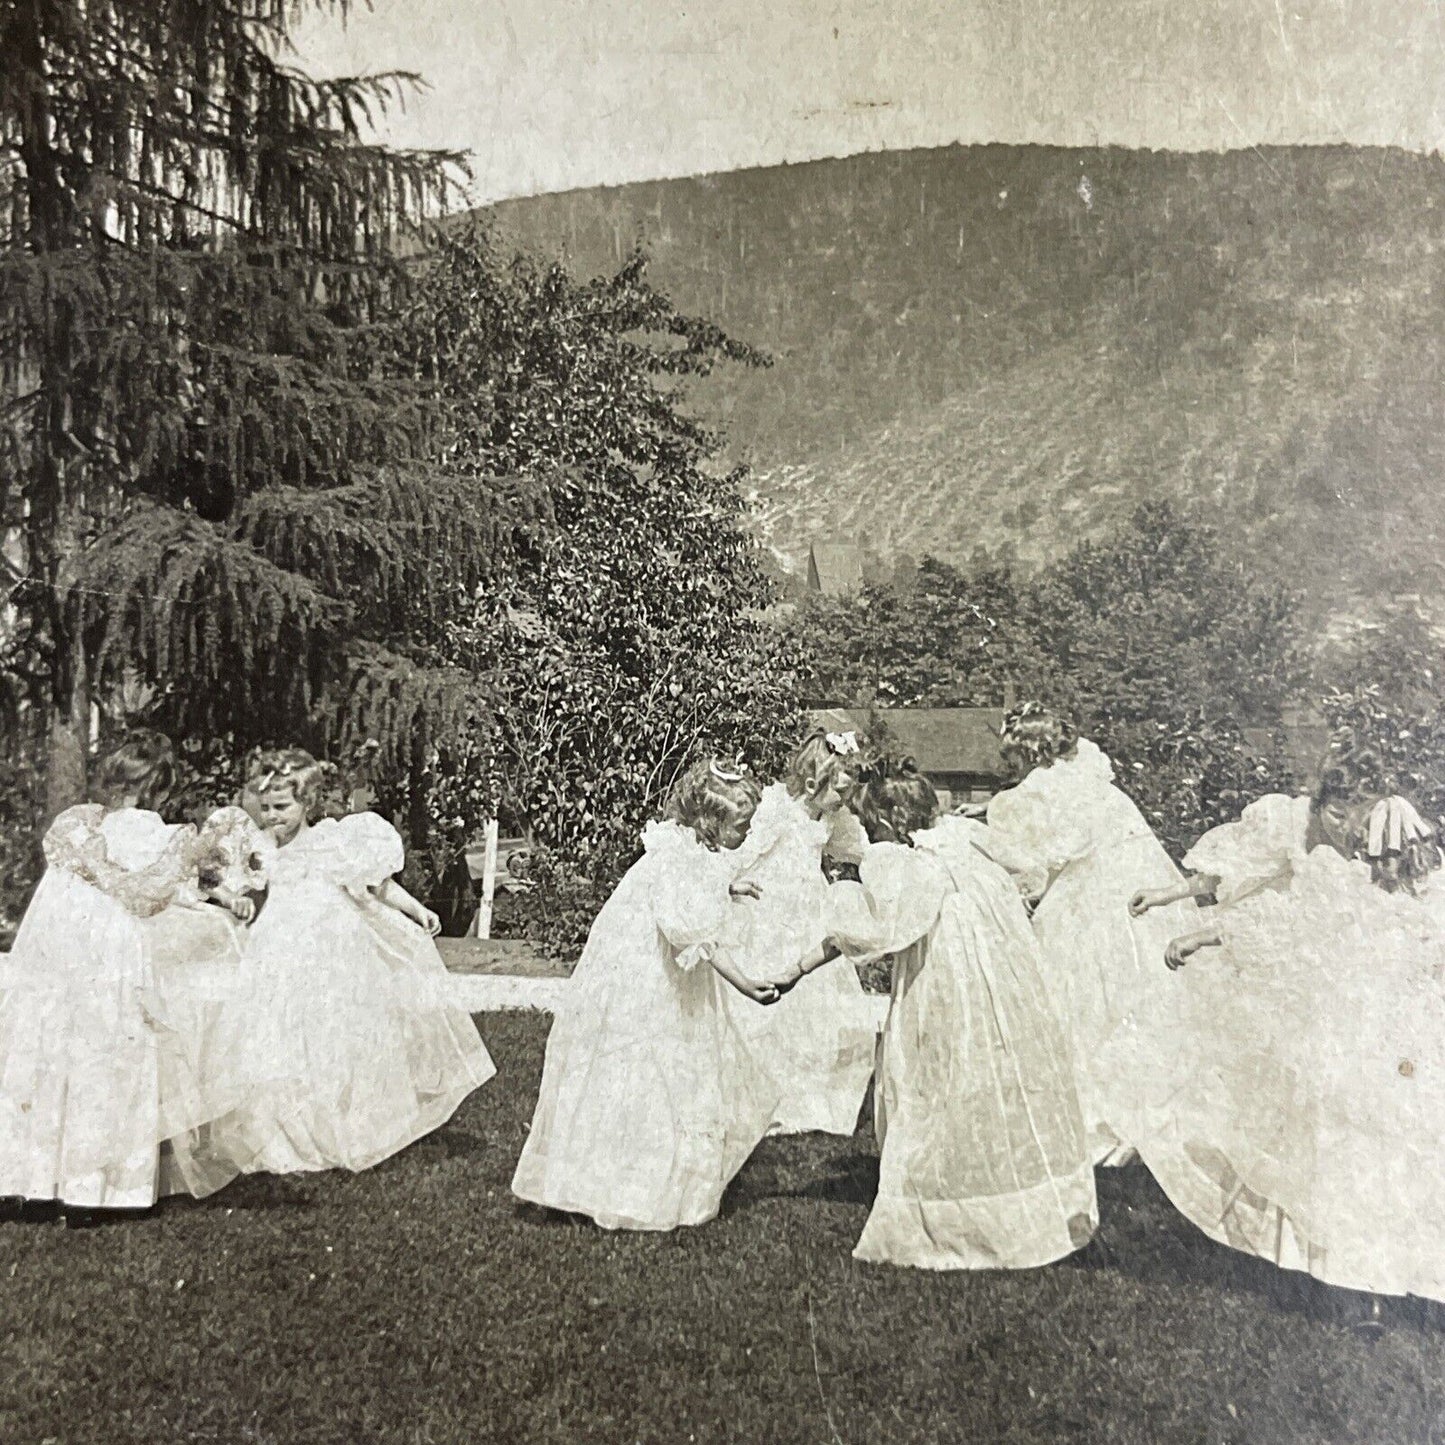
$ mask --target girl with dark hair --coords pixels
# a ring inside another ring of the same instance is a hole
[[[1166,887],[1138,890],[1130,900],[1130,913],[1136,917],[1186,898],[1227,904],[1259,889],[1286,882],[1293,866],[1322,844],[1339,848],[1346,842],[1353,806],[1370,794],[1362,779],[1373,768],[1367,758],[1331,757],[1324,762],[1315,791],[1307,795],[1267,794],[1246,807],[1236,822],[1220,825],[1202,835],[1183,860],[1188,876]]]
[[[95,1211],[148,1209],[162,1192],[196,1188],[186,1175],[161,1177],[162,1145],[184,1149],[192,1133],[233,1107],[245,1089],[236,1061],[211,1045],[219,999],[211,990],[236,974],[239,949],[234,920],[222,909],[205,906],[196,871],[197,831],[165,824],[157,812],[174,786],[176,763],[170,741],[157,733],[137,732],[100,762],[95,777],[95,801],[62,812],[44,838],[47,867],[0,976],[0,1195],[60,1203],[73,1223]],[[249,907],[218,884],[209,892],[243,918]]]
[[[756,782],[738,766],[715,759],[697,764],[677,783],[663,821],[649,824],[643,833],[643,856],[625,875],[597,917],[549,1035],[539,1099],[511,1188],[520,1199],[557,1211],[585,1215],[604,1228],[656,1231],[701,1224],[716,1216],[725,1188],[766,1132],[778,1103],[778,1090],[765,1065],[752,1054],[723,997],[735,993],[747,1009],[776,1001],[777,988],[751,980],[726,950],[735,910],[749,906],[759,890],[739,880],[740,850],[760,795]]]
[[[1043,953],[1046,981],[1056,1014],[1070,1031],[1083,1111],[1096,1163],[1117,1165],[1133,1158],[1130,1122],[1138,1106],[1141,1083],[1132,1066],[1121,1066],[1117,1049],[1104,1050],[1117,1035],[1136,1040],[1142,1016],[1157,1028],[1165,1019],[1156,999],[1168,996],[1157,964],[1170,939],[1194,926],[1196,910],[1192,900],[1177,901],[1149,916],[1131,917],[1127,905],[1140,888],[1165,889],[1178,885],[1181,876],[1134,802],[1115,783],[1112,763],[1092,742],[1079,737],[1072,723],[1034,702],[1009,711],[1001,730],[1002,750],[1022,779],[989,802],[984,845],[995,859],[1017,875],[1026,893],[1038,899],[1032,921]]]
[[[862,1260],[940,1270],[1039,1267],[1087,1244],[1097,1224],[1094,1177],[1065,1034],[1052,1013],[1043,982],[1040,953],[1017,890],[1007,874],[977,848],[978,825],[953,817],[938,820],[938,800],[928,781],[907,763],[864,782],[855,803],[872,842],[859,865],[860,882],[833,884],[826,914],[833,947],[816,952],[798,971],[812,971],[836,948],[852,963],[892,955],[894,983],[875,1085],[875,1124],[881,1152],[878,1194],[853,1255]]]

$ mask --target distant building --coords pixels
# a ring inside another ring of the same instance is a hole
[[[1000,751],[998,733],[1005,712],[1000,708],[882,708],[873,710],[849,708],[813,712],[812,725],[834,731],[868,731],[881,724],[891,749],[901,756],[911,757],[939,793],[945,808],[969,802],[984,802],[1012,781]]]
[[[801,577],[804,592],[829,597],[847,596],[867,584],[907,584],[918,570],[916,560],[907,554],[886,554],[875,549],[846,542],[814,541],[809,547]]]
[[[808,591],[831,597],[843,596],[856,591],[865,583],[864,555],[861,548],[850,544],[814,542],[809,549],[806,571],[806,583]]]

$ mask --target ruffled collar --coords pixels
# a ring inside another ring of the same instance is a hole
[[[645,854],[674,854],[686,852],[707,852],[694,832],[673,820],[656,820],[646,823],[642,835],[642,844]]]
[[[831,825],[827,819],[811,817],[802,803],[791,795],[783,783],[774,783],[763,790],[760,802],[750,822],[747,835],[739,851],[754,860],[769,852],[784,835],[796,836],[809,845],[821,849],[829,837]]]
[[[1051,790],[1055,788],[1075,786],[1080,783],[1096,785],[1113,785],[1115,778],[1113,764],[1107,755],[1089,739],[1079,738],[1073,757],[1057,759],[1053,764],[1034,768],[1017,786],[1027,790]]]

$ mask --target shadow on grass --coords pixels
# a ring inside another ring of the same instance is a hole
[[[555,1231],[588,1229],[596,1232],[597,1226],[585,1215],[557,1210],[513,1198],[512,1205],[513,1215],[520,1222],[530,1227],[547,1229]]]
[[[1087,1247],[1060,1263],[1061,1268],[1121,1277],[1146,1286],[1197,1286],[1251,1296],[1275,1311],[1323,1323],[1347,1326],[1370,1325],[1374,1296],[1329,1285],[1301,1272],[1282,1268],[1212,1241],[1178,1213],[1142,1164],[1097,1171],[1101,1227]],[[1432,1333],[1445,1331],[1445,1307],[1425,1299],[1380,1298],[1378,1324]]]
[[[414,1159],[452,1160],[459,1159],[476,1159],[484,1156],[489,1147],[489,1142],[478,1135],[448,1124],[443,1126],[410,1145],[402,1152]],[[403,1154],[399,1154],[376,1167],[382,1168],[395,1162],[400,1166]]]
[[[827,1202],[871,1206],[877,1194],[879,1181],[879,1161],[877,1155],[861,1154],[848,1155],[837,1162],[829,1172],[796,1188],[779,1191],[783,1197],[817,1200]]]
[[[311,1211],[318,1207],[313,1181],[335,1178],[327,1175],[304,1176],[297,1178],[265,1174],[246,1175],[215,1193],[196,1200],[182,1195],[163,1201],[161,1206],[166,1212],[229,1213],[263,1213],[273,1211]]]

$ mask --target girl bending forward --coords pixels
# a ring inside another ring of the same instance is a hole
[[[748,1046],[722,996],[734,992],[745,1010],[776,1000],[776,988],[756,984],[738,969],[723,945],[734,923],[733,914],[757,889],[737,882],[741,844],[760,797],[754,781],[716,761],[698,764],[679,782],[665,821],[649,824],[643,835],[643,856],[625,875],[597,917],[549,1036],[539,1099],[512,1186],[521,1199],[559,1211],[583,1214],[603,1227],[658,1231],[707,1222],[717,1214],[724,1190],[767,1130],[778,1104],[779,1088]]]

